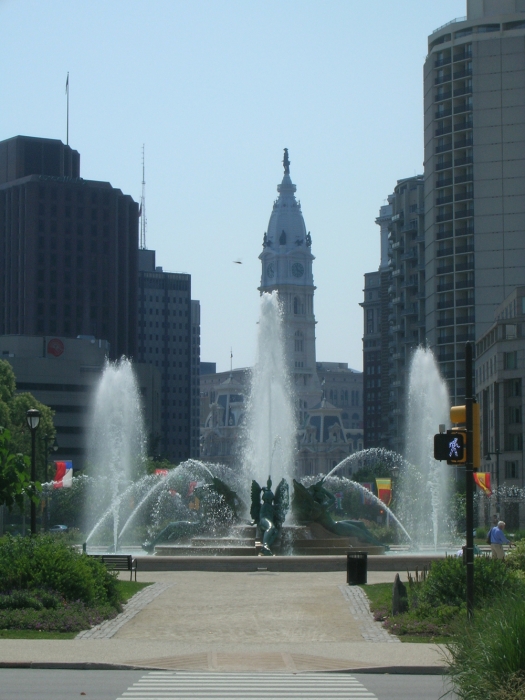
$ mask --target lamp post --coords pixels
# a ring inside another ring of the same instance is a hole
[[[54,440],[50,448],[49,446],[50,436],[46,434],[43,437],[45,449],[45,483],[48,483],[49,479],[48,473],[49,459],[50,454],[57,451],[59,447],[58,443],[55,436]],[[49,512],[48,508],[49,494],[48,492],[45,499],[45,528],[47,531],[48,525],[48,516]],[[49,486],[48,489],[49,492]]]
[[[498,447],[494,452],[490,452],[486,453],[485,458],[487,461],[491,461],[491,456],[494,455],[496,456],[496,484],[497,492],[496,507],[498,520],[500,516],[500,493],[499,489],[500,485],[500,474],[499,463],[500,451]]]
[[[31,480],[34,484],[36,480],[36,433],[40,420],[41,413],[36,409],[29,409],[26,414],[27,423],[31,431]],[[30,506],[30,523],[31,535],[36,535],[36,503],[32,498]]]

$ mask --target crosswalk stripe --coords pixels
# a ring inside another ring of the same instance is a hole
[[[340,673],[322,674],[306,673],[302,674],[278,673],[227,673],[211,672],[207,673],[183,671],[176,672],[164,671],[155,671],[147,674],[137,681],[120,696],[120,700],[228,700],[377,700],[376,695],[370,692],[351,675]]]

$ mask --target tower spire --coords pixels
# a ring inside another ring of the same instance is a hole
[[[142,152],[142,187],[140,208],[139,213],[141,218],[140,227],[140,239],[139,243],[140,249],[146,249],[146,235],[147,221],[146,216],[145,193],[145,148],[143,143]]]
[[[284,156],[283,160],[284,172],[285,176],[290,174],[290,162],[288,154],[288,150],[286,147],[284,150]]]

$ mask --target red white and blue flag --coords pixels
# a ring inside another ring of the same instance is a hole
[[[53,482],[53,488],[72,487],[73,465],[71,460],[67,460],[65,461],[55,461],[56,473]]]

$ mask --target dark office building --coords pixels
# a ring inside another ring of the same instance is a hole
[[[199,385],[200,351],[200,303],[191,299],[191,278],[190,274],[165,272],[155,265],[155,250],[139,250],[139,300],[138,361],[158,367],[161,374],[161,434],[150,437],[153,454],[178,462],[199,456],[199,434],[200,412]]]
[[[131,197],[114,188],[107,182],[85,180],[80,177],[80,154],[58,140],[18,136],[0,143],[0,334],[79,336],[95,336],[109,341],[111,358],[136,356],[138,254],[138,206]]]

